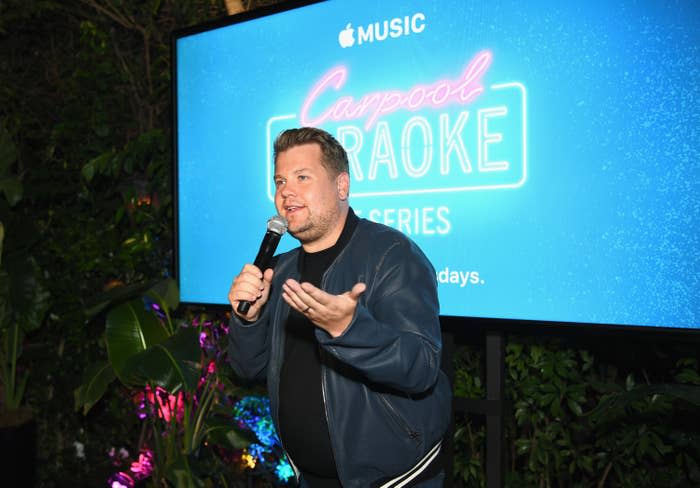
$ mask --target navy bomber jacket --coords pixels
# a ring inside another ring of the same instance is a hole
[[[358,282],[366,283],[368,289],[361,295],[352,321],[343,334],[335,339],[321,329],[316,329],[316,337],[321,347],[322,361],[322,389],[333,451],[342,485],[347,488],[392,487],[415,477],[437,455],[450,418],[451,393],[448,379],[440,369],[441,343],[436,277],[433,267],[419,248],[403,234],[386,226],[361,218],[348,243],[322,277],[322,289],[331,294],[342,294]],[[278,427],[279,374],[283,361],[285,337],[284,327],[290,308],[281,297],[282,283],[289,278],[298,279],[298,248],[279,256],[275,269],[269,300],[257,322],[245,323],[233,314],[230,325],[229,360],[236,372],[244,378],[266,380],[273,420]]]

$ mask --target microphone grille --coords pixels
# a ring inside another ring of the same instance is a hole
[[[287,231],[287,222],[285,218],[279,215],[275,215],[269,219],[267,225],[268,230],[277,234],[282,235]]]

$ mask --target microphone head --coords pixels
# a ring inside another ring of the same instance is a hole
[[[287,230],[288,225],[287,220],[283,217],[279,215],[275,215],[268,220],[267,227],[268,231],[274,232],[279,235],[283,235]]]

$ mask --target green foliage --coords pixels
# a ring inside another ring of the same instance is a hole
[[[483,465],[485,458],[484,446],[485,436],[483,425],[469,421],[468,417],[458,416],[454,434],[454,449],[456,454],[454,458],[453,473],[454,477],[464,482],[466,486],[475,487],[484,487]],[[486,395],[482,380],[483,373],[481,352],[463,348],[454,358],[454,392],[455,396],[465,398],[482,398]]]
[[[11,135],[5,126],[5,121],[0,119],[0,189],[8,203],[12,207],[18,203],[22,197],[23,188],[21,180],[13,171],[13,166],[17,158],[17,148],[12,139]]]
[[[233,419],[233,403],[243,389],[229,381],[234,375],[224,362],[225,338],[222,321],[207,319],[202,314],[193,316],[186,310],[179,310],[177,324],[171,319],[179,305],[178,289],[173,280],[167,279],[144,291],[139,298],[131,298],[131,293],[116,293],[112,290],[96,300],[94,310],[103,311],[107,362],[89,367],[81,386],[75,390],[75,408],[87,415],[104,401],[103,396],[116,386],[124,385],[120,393],[135,398],[142,424],[140,436],[134,436],[131,446],[139,453],[152,452],[153,472],[148,476],[150,485],[159,486],[212,486],[213,480],[224,483],[241,474],[229,464],[232,450],[248,447],[253,440],[240,431]],[[135,418],[137,408],[133,406],[123,414]]]
[[[553,480],[559,480],[570,486],[573,480],[570,476],[571,471],[592,472],[591,460],[582,454],[578,430],[573,428],[585,405],[586,373],[592,367],[592,357],[585,351],[575,351],[568,349],[553,349],[536,344],[526,347],[522,344],[512,343],[507,346],[506,357],[509,385],[514,385],[510,398],[513,402],[515,426],[522,433],[514,441],[516,459],[522,459],[528,471],[537,474],[524,478],[529,483],[541,483],[551,487]]]
[[[130,357],[121,373],[131,384],[149,384],[159,386],[168,391],[173,392],[183,391],[189,393],[196,388],[201,372],[200,358],[201,354],[198,345],[198,331],[193,328],[181,328],[171,336],[161,342],[157,343]]]
[[[169,391],[181,391],[192,392],[197,385],[200,373],[200,355],[197,332],[191,328],[181,328],[177,331],[170,317],[180,301],[174,280],[167,279],[144,291],[144,296],[121,302],[128,294],[119,294],[109,291],[96,300],[100,305],[97,310],[110,305],[104,301],[109,297],[116,300],[106,316],[105,339],[108,361],[90,365],[83,377],[83,383],[75,392],[75,409],[87,413],[106,391],[111,381],[117,378],[127,387],[157,385]],[[164,315],[164,319],[159,318],[144,300],[145,296],[150,299]]]
[[[129,366],[131,358],[165,341],[169,336],[167,328],[150,310],[146,310],[146,306],[140,298],[111,309],[107,316],[106,340],[109,359],[118,378],[127,385],[131,384],[133,372]]]
[[[112,382],[117,378],[113,367],[108,362],[89,365],[82,378],[82,384],[74,392],[75,411],[81,410],[85,416],[95,404],[104,396]]]
[[[668,356],[654,364],[651,372],[648,361],[611,357],[605,362],[586,349],[567,347],[555,341],[533,341],[511,338],[506,349],[506,392],[509,408],[506,412],[509,465],[507,476],[507,486],[559,486],[674,487],[695,486],[700,483],[700,432],[695,421],[700,407],[700,377],[697,359],[681,356],[674,360]],[[484,485],[483,473],[473,459],[483,459],[484,428],[479,422],[468,417],[458,421],[455,433],[455,445],[459,452],[455,468],[455,479],[469,486]],[[464,348],[456,357],[455,395],[473,398],[483,397],[483,391],[468,386],[483,375],[481,361],[469,360],[479,354]],[[465,431],[478,442],[464,450]],[[645,383],[638,384],[637,377],[644,377]],[[651,381],[652,372],[657,381]]]
[[[171,272],[172,216],[170,163],[170,31],[225,15],[223,0],[119,2],[43,0],[39,2],[11,0],[0,2],[0,218],[4,229],[3,256],[22,250],[36,262],[45,289],[50,295],[50,307],[25,356],[33,371],[24,397],[38,414],[39,439],[38,486],[60,486],[66,474],[88,486],[101,486],[111,469],[105,451],[129,438],[135,423],[124,418],[123,390],[114,383],[113,370],[102,367],[108,362],[103,315],[110,300],[127,300]],[[65,406],[74,404],[73,391],[85,377],[93,378],[79,395],[87,415],[77,415]],[[77,459],[74,441],[85,445],[86,459]]]
[[[0,401],[0,424],[17,424],[27,418],[23,402],[29,374],[20,361],[23,350],[23,344],[27,336],[41,327],[48,308],[50,295],[44,284],[41,269],[25,244],[16,238],[23,235],[16,230],[23,228],[17,225],[20,221],[13,208],[22,200],[22,184],[21,177],[14,168],[17,157],[17,151],[4,120],[0,120],[0,185],[4,198],[0,219],[0,390],[2,394]],[[8,223],[8,232],[7,237],[2,219]],[[9,252],[3,261],[3,254],[6,248]],[[9,245],[5,247],[6,236]]]

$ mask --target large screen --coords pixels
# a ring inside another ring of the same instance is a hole
[[[302,5],[296,4],[176,32],[173,41],[176,162],[177,272],[183,303],[226,304],[231,281],[245,263],[253,261],[274,208],[272,143],[282,129],[313,125],[331,132],[349,152],[352,208],[362,217],[394,227],[415,240],[435,267],[442,315],[571,323],[699,329],[700,325],[700,11],[695,1],[596,1],[582,2],[498,0],[490,1],[333,0]],[[290,235],[283,236],[278,253],[299,245]]]

